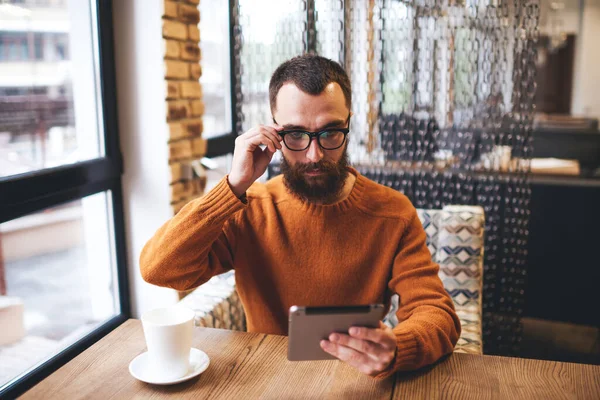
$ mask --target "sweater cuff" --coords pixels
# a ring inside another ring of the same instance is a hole
[[[395,357],[388,368],[376,376],[377,379],[384,379],[392,375],[399,370],[410,370],[415,368],[418,351],[418,345],[414,331],[406,326],[399,325],[394,331],[397,345]]]
[[[246,203],[237,198],[230,188],[228,181],[228,176],[224,176],[218,184],[202,197],[200,199],[203,205],[210,215],[205,214],[205,218],[209,218],[212,216],[215,220],[221,218],[225,220],[229,218],[234,213],[246,207]]]

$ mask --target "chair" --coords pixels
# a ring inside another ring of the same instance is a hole
[[[482,306],[484,210],[477,206],[447,206],[440,210],[431,210],[417,209],[418,214],[427,235],[427,245],[432,254],[432,259],[440,265],[439,275],[447,291],[453,299],[457,314],[461,320],[462,332],[454,351],[482,355]],[[235,274],[231,271],[214,277],[181,300],[181,304],[196,310],[196,326],[246,331],[246,325],[244,311],[235,288]],[[394,295],[391,300],[391,308],[383,321],[393,327],[398,323],[395,313],[398,306],[398,296]]]
[[[432,255],[432,259],[440,265],[439,275],[446,290],[452,298],[458,315],[461,321],[462,332],[454,351],[482,355],[482,330],[481,326],[482,312],[483,255],[484,210],[477,206],[447,206],[440,210],[430,210],[418,209],[417,212],[427,236],[427,244]],[[398,322],[395,313],[398,307],[398,295],[393,295],[391,301],[391,308],[384,321],[391,326],[395,326]]]

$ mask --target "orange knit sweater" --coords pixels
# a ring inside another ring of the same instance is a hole
[[[187,290],[201,285],[213,276],[235,268],[236,286],[246,312],[248,331],[275,334],[287,334],[288,309],[293,305],[352,305],[388,302],[392,292],[400,294],[400,305],[397,313],[400,324],[394,328],[398,346],[395,362],[383,377],[397,370],[412,370],[432,363],[453,350],[460,333],[460,323],[451,301],[438,276],[438,265],[433,263],[425,242],[426,236],[415,209],[407,198],[398,192],[370,181],[351,168],[356,177],[355,185],[347,198],[332,205],[305,204],[288,193],[280,175],[264,184],[255,183],[247,192],[247,202],[240,201],[232,192],[225,178],[205,196],[191,202],[156,232],[143,249],[140,259],[141,274],[147,282],[180,290]]]

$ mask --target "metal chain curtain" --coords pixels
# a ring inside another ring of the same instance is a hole
[[[515,354],[520,343],[526,272],[526,249],[528,234],[530,188],[528,178],[535,89],[536,42],[538,33],[539,0],[421,0],[409,1],[387,0],[291,0],[269,5],[270,13],[250,0],[234,0],[231,5],[235,27],[235,87],[238,134],[259,123],[268,123],[271,119],[268,103],[268,81],[273,70],[283,61],[304,52],[314,52],[339,62],[346,68],[353,85],[353,114],[349,150],[354,165],[369,178],[403,192],[418,208],[439,208],[449,204],[481,205],[486,211],[486,230],[483,327],[484,351],[488,354]],[[277,173],[277,165],[272,165],[270,173]]]

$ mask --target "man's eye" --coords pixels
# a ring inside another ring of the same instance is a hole
[[[343,133],[339,131],[326,131],[320,134],[322,139],[335,138],[340,137],[338,136],[343,135]]]
[[[303,138],[305,134],[302,132],[293,132],[288,134],[292,139],[301,139]]]

